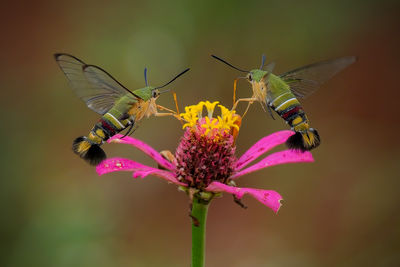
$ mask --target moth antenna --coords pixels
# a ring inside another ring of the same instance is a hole
[[[144,68],[144,72],[145,86],[147,87],[148,86],[147,73],[147,67]]]
[[[260,68],[260,70],[262,70],[264,66],[266,58],[264,54],[262,56],[262,60]]]
[[[214,55],[211,55],[212,57],[220,61],[233,68],[239,71],[247,73],[250,71],[247,70],[243,70],[236,67],[224,60]]]
[[[187,69],[183,71],[179,74],[176,76],[171,80],[167,83],[162,86],[160,86],[153,89],[159,89],[164,87],[168,85],[174,81],[179,77],[191,69],[189,68],[187,68]]]

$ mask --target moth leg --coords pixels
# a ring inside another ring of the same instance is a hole
[[[247,106],[245,111],[242,116],[242,120],[244,118],[248,111],[250,106],[253,102],[249,102]]]
[[[182,122],[182,118],[178,115],[180,114],[170,109],[157,104],[157,108],[159,108],[161,110],[170,111],[166,113],[161,113],[157,112],[153,115],[160,117],[165,116],[172,116],[176,118],[177,119]]]
[[[157,112],[153,114],[155,115],[153,116],[159,117],[172,116],[176,117],[177,115],[174,113],[163,113]]]
[[[157,108],[161,110],[169,111],[170,112],[176,114],[176,112],[170,109],[163,106],[157,104]]]
[[[250,102],[250,104],[251,104],[256,101],[258,100],[255,98],[240,98],[242,99],[238,99],[235,103],[232,108],[232,110],[235,110],[239,102]]]
[[[266,111],[265,107],[266,109],[267,107],[267,110],[272,119],[275,120],[274,116],[273,115],[271,107],[268,102],[266,103],[259,102],[265,113]]]
[[[159,117],[172,116],[176,118],[176,119],[180,121],[181,120],[180,116],[175,113],[163,113],[158,112],[154,113],[154,116]]]
[[[275,120],[275,119],[272,112],[271,108],[267,103],[267,109],[269,113],[273,120]]]
[[[126,137],[127,136],[131,135],[133,132],[134,131],[133,128],[135,124],[133,122],[130,126],[130,128],[126,131],[125,135],[121,138],[119,139],[122,139]]]

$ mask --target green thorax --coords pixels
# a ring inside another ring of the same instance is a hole
[[[268,86],[268,92],[267,97],[269,101],[276,99],[280,96],[284,94],[285,94],[285,97],[281,99],[286,99],[293,98],[295,97],[291,91],[289,85],[278,76],[271,73],[269,77]]]
[[[138,102],[138,98],[136,97],[140,97],[143,101],[147,101],[151,99],[152,98],[152,94],[154,90],[154,87],[149,86],[133,91],[133,94],[129,93],[126,94],[116,101],[114,105],[108,112],[118,119],[125,116],[132,107],[134,104]]]
[[[149,101],[152,96],[152,93],[154,89],[154,87],[149,86],[133,91],[133,93],[141,98],[145,101]]]
[[[280,77],[271,73],[269,77],[268,86],[271,90],[278,91],[286,92],[290,91],[290,88],[287,83],[283,81]]]
[[[285,94],[289,97],[294,97],[291,92],[289,85],[278,76],[273,74],[271,72],[268,78],[268,92],[267,97],[271,100],[272,100],[278,97],[283,94]],[[256,69],[249,71],[252,76],[253,81],[258,82],[267,82],[262,80],[268,75],[268,72],[263,70],[257,69]]]

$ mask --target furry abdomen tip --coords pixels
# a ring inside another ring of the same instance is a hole
[[[92,143],[88,141],[87,137],[82,136],[75,139],[72,146],[73,151],[83,159],[89,163],[91,165],[97,165],[106,158],[106,156],[105,152],[101,149],[99,145],[95,144],[92,144]]]
[[[286,140],[286,144],[290,149],[302,151],[302,152],[311,150],[319,146],[320,144],[320,138],[318,133],[317,130],[313,129],[314,128],[309,128],[308,130],[300,132],[295,132],[295,134],[289,137],[287,141]]]

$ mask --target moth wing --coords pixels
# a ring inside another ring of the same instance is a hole
[[[99,67],[92,65],[88,65],[81,60],[69,54],[55,54],[55,59],[67,78],[71,87],[77,96],[85,102],[88,107],[99,114],[103,115],[114,106],[115,103],[119,98],[128,93],[134,94],[130,91],[104,70]],[[135,97],[139,98],[138,96],[134,95]]]
[[[324,61],[312,64],[302,67],[293,70],[279,75],[290,87],[294,95],[299,98],[306,98],[314,92],[325,82],[341,71],[345,68],[350,65],[356,61],[356,57],[352,56],[347,57],[343,57],[331,60]]]

